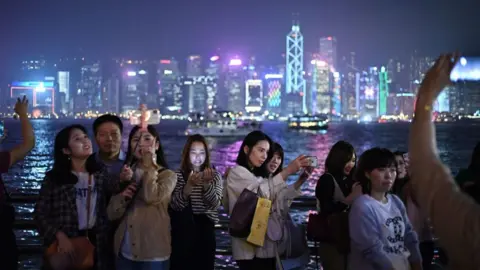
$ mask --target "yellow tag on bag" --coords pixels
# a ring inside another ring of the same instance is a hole
[[[272,205],[272,201],[264,198],[259,198],[257,202],[256,208],[253,219],[251,227],[251,232],[247,238],[247,242],[257,246],[263,246],[267,230],[269,216]]]

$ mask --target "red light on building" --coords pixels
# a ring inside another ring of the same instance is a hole
[[[160,60],[160,63],[163,64],[171,64],[171,60]]]
[[[331,41],[332,39],[332,37],[327,37],[327,40]]]

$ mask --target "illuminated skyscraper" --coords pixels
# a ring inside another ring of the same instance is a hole
[[[206,95],[207,97],[206,102],[208,110],[216,110],[219,100],[217,96],[218,92],[218,84],[221,68],[221,61],[219,56],[212,56],[208,65],[205,71],[206,77]]]
[[[102,108],[102,98],[101,94],[102,82],[102,75],[101,68],[99,63],[95,63],[91,65],[85,65],[81,67],[81,79],[78,87],[77,94],[75,98],[78,102],[75,104],[75,108],[76,112],[83,112],[91,110],[96,112]]]
[[[290,99],[295,96],[299,97],[302,103],[295,106],[294,104],[286,109],[294,113],[298,113],[299,111],[295,109],[300,107],[303,113],[307,113],[306,98],[306,84],[303,76],[304,68],[303,58],[304,54],[303,48],[304,44],[303,36],[300,31],[300,27],[298,21],[294,21],[291,32],[287,35],[286,44],[286,49],[287,53],[286,58],[286,92],[289,96]],[[295,103],[296,100],[289,100],[290,104],[292,101]]]
[[[311,110],[313,114],[330,114],[332,107],[332,100],[330,90],[330,69],[328,63],[324,61],[320,60],[312,60],[311,63],[313,67],[312,70],[312,110]]]
[[[281,106],[283,82],[283,74],[266,74],[264,78],[265,78],[266,88],[267,88],[266,93],[266,110],[276,113],[281,113]]]
[[[251,79],[246,81],[245,98],[245,111],[248,112],[258,112],[262,109],[263,105],[263,84],[262,80],[257,80]]]
[[[206,99],[206,89],[203,78],[202,64],[202,58],[198,55],[192,55],[187,58],[187,76],[192,82],[188,90],[188,108],[189,112],[205,112],[207,108]]]
[[[163,59],[159,61],[157,68],[157,79],[160,110],[161,110],[162,114],[171,114],[180,111],[185,111],[185,107],[189,108],[187,102],[184,103],[184,93],[181,88],[179,81],[180,75],[179,66],[177,61],[173,59]],[[188,106],[183,106],[186,104]]]
[[[320,38],[320,45],[319,43],[320,50],[319,50],[321,58],[327,61],[327,63],[332,67],[333,65],[333,68],[338,69],[337,62],[337,42],[335,37],[334,37],[328,36],[330,37],[324,37]]]
[[[377,113],[378,116],[386,115],[387,113],[387,100],[389,93],[389,86],[390,82],[388,77],[388,73],[385,67],[382,66],[379,73],[379,85]]]
[[[245,85],[246,73],[243,67],[242,60],[237,58],[229,60],[228,66],[225,83],[226,89],[228,92],[228,99],[227,110],[235,112],[243,112],[245,108]]]

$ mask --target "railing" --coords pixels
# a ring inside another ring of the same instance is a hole
[[[37,243],[30,244],[20,243],[18,248],[20,253],[26,255],[37,254],[41,254],[44,250],[42,246],[40,241],[33,241]],[[300,197],[292,202],[292,208],[309,209],[315,209],[316,205],[316,201],[315,198],[309,197]],[[14,193],[11,194],[12,202],[16,204],[29,203],[34,203],[38,198],[37,194]],[[14,226],[15,230],[36,230],[36,225],[33,219],[17,219]],[[220,246],[219,248],[217,245],[216,254],[219,255],[232,255],[230,247]],[[228,230],[228,220],[222,220],[215,226],[216,230],[227,232]],[[309,243],[311,254],[318,254],[314,248],[314,243]]]

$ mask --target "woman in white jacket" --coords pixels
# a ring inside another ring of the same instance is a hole
[[[230,169],[226,180],[226,192],[228,203],[229,214],[231,214],[237,200],[240,195],[245,188],[255,191],[259,188],[264,196],[271,198],[271,192],[276,195],[285,185],[284,180],[290,175],[296,173],[302,168],[310,165],[310,160],[305,156],[301,155],[293,161],[283,170],[269,181],[268,175],[269,175],[265,162],[271,149],[272,141],[267,135],[260,131],[254,131],[246,136],[240,148],[238,156],[236,161],[237,165]],[[240,269],[257,270],[255,269],[270,270],[276,270],[275,257],[275,250],[260,248],[250,244],[244,239],[232,237],[232,249],[233,257],[236,261]]]

